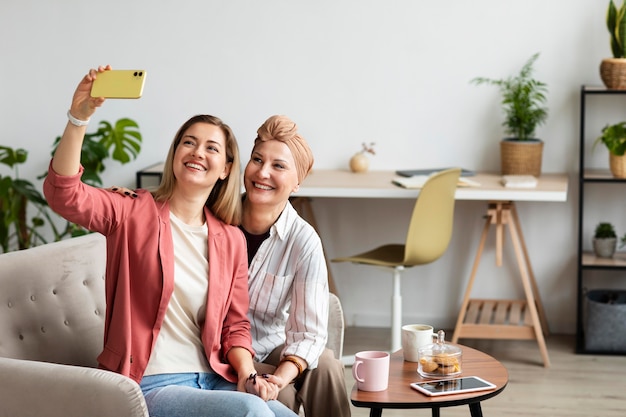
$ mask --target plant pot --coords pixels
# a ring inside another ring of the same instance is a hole
[[[597,257],[606,258],[612,258],[616,250],[617,238],[593,238],[593,246],[594,252]]]
[[[507,138],[500,141],[501,164],[501,175],[531,175],[537,177],[541,175],[543,145],[543,141],[539,139],[530,139],[521,141],[513,138]]]
[[[600,75],[604,84],[608,89],[625,90],[626,88],[626,58],[606,58],[601,61],[600,70]]]
[[[626,154],[621,156],[615,155],[609,152],[609,162],[610,170],[612,174],[615,178],[626,178]]]

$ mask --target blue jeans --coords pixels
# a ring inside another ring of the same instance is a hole
[[[265,401],[255,395],[236,391],[236,384],[229,382],[217,374],[207,373],[180,373],[178,374],[164,374],[145,376],[142,380],[140,385],[151,417],[230,417],[296,417],[298,416],[277,400]]]

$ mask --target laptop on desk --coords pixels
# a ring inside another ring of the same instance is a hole
[[[427,169],[405,170],[397,170],[395,173],[400,176],[406,177],[419,176],[423,176],[423,175],[427,176],[433,173],[452,168],[450,167],[448,168],[441,168]],[[462,169],[461,176],[463,177],[474,176],[475,172],[470,170]]]

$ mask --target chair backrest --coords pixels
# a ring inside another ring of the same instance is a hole
[[[444,254],[449,244],[452,235],[456,190],[461,171],[461,168],[453,168],[433,174],[425,183],[419,194],[414,207],[410,222],[405,245],[404,265],[419,265],[433,262]]]

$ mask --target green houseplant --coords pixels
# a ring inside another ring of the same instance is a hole
[[[104,161],[110,158],[119,162],[125,164],[136,158],[141,149],[142,138],[138,125],[134,120],[127,118],[121,118],[113,124],[104,120],[100,121],[97,131],[93,133],[86,133],[84,139],[81,152],[81,164],[84,169],[82,177],[83,182],[95,186],[102,186],[102,180],[100,175],[106,168]],[[73,237],[89,233],[86,229],[67,221],[66,226],[62,234],[55,233],[55,241],[69,235]],[[54,153],[61,138],[59,135],[54,142],[52,154]],[[45,173],[38,178],[46,177]]]
[[[612,175],[616,178],[626,178],[626,121],[622,121],[614,124],[605,126],[602,130],[601,135],[594,141],[593,148],[599,143],[601,142],[605,145],[609,152],[609,164]]]
[[[105,160],[110,158],[119,162],[125,164],[136,158],[141,149],[141,144],[142,138],[138,125],[134,120],[127,118],[118,119],[114,125],[107,121],[100,121],[97,131],[93,133],[86,133],[82,146],[81,157],[81,163],[84,168],[82,179],[85,183],[96,186],[102,186],[102,181],[100,175],[106,168],[104,164]],[[59,135],[55,140],[52,153],[53,154],[61,138]],[[44,174],[38,178],[43,178],[47,174]]]
[[[517,75],[499,79],[480,77],[474,78],[471,82],[478,85],[486,84],[498,87],[502,97],[501,103],[505,118],[502,124],[508,137],[501,140],[501,169],[503,175],[532,175],[539,176],[541,172],[543,141],[535,137],[536,128],[545,123],[548,115],[547,100],[547,84],[533,78],[533,66],[540,54],[536,53],[527,60]]]
[[[25,249],[45,240],[38,231],[45,221],[47,203],[41,194],[30,181],[19,178],[19,166],[26,162],[28,153],[25,149],[15,149],[5,146],[0,146],[0,163],[12,169],[15,175],[0,175],[0,247],[4,253],[15,249]],[[36,214],[29,218],[29,206],[32,206]]]
[[[609,0],[606,16],[606,23],[610,38],[610,46],[613,57],[602,59],[600,67],[600,72],[601,78],[606,87],[610,89],[626,89],[626,0],[623,1],[621,6],[617,8],[613,0]]]
[[[617,236],[613,225],[608,222],[601,222],[597,224],[594,234],[593,241],[593,248],[596,256],[604,258],[611,258],[616,250]]]
[[[28,152],[23,149],[15,149],[5,146],[0,146],[0,163],[14,170],[14,176],[0,175],[0,249],[4,252],[24,249],[47,242],[41,229],[47,224],[55,240],[60,240],[68,236],[76,236],[89,232],[67,221],[62,229],[56,226],[54,214],[49,210],[46,200],[30,181],[19,178],[18,166],[26,162]],[[141,149],[142,138],[137,122],[124,117],[113,124],[107,121],[101,121],[96,132],[85,134],[80,163],[84,166],[83,181],[94,186],[102,186],[100,174],[105,170],[105,160],[112,159],[124,164],[136,158]],[[60,136],[55,139],[53,147],[57,147]],[[46,173],[37,178],[44,178]]]

